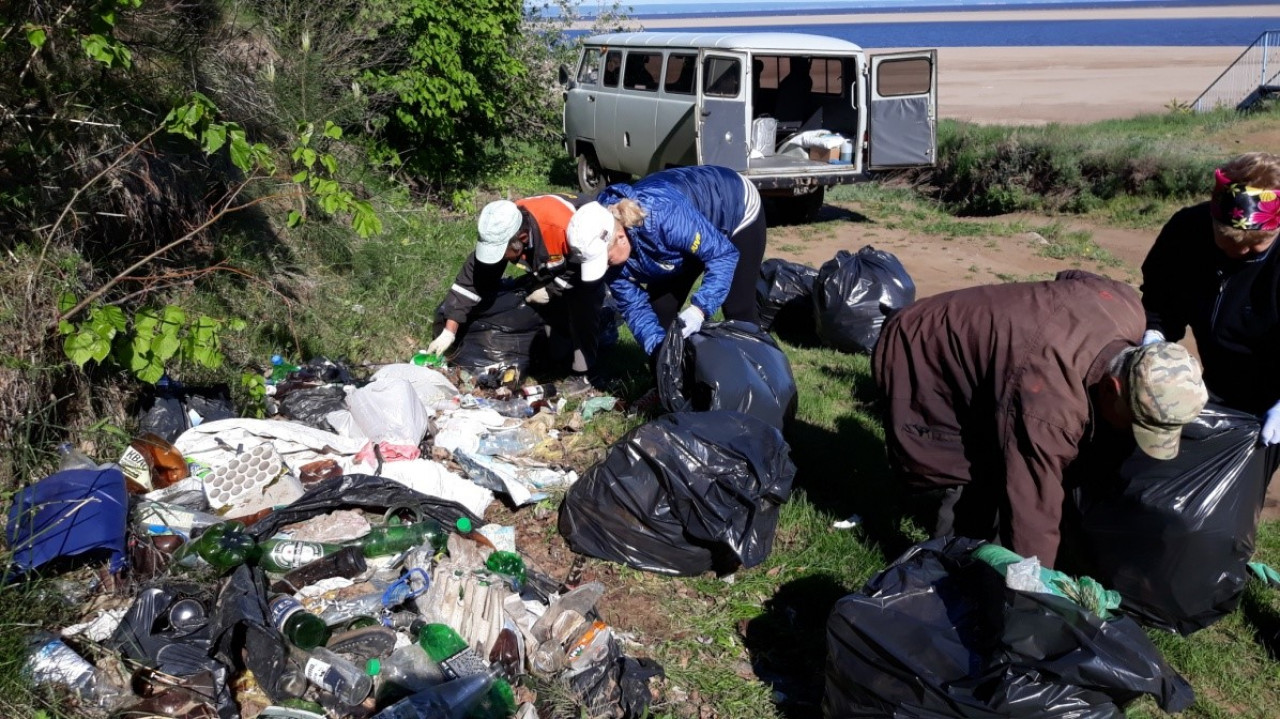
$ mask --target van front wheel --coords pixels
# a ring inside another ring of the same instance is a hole
[[[606,173],[600,166],[598,161],[593,152],[587,151],[577,156],[577,177],[581,191],[585,194],[592,195],[597,194],[605,188],[608,183],[608,178]]]

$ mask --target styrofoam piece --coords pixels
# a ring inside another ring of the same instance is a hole
[[[320,459],[335,459],[341,462],[347,457],[355,455],[365,444],[365,439],[353,439],[293,421],[231,418],[224,420],[208,421],[183,433],[174,443],[187,459],[209,467],[227,464],[238,452],[236,448],[246,448],[264,442],[270,442],[294,474],[300,474],[302,466]]]
[[[233,458],[230,462],[214,467],[205,481],[204,490],[210,506],[215,509],[240,505],[244,499],[253,495],[260,495],[264,489],[284,472],[285,467],[279,454],[270,443],[261,443]]]

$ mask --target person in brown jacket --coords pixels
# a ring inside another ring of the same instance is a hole
[[[974,287],[924,298],[887,320],[872,357],[873,376],[886,402],[885,435],[891,465],[913,491],[943,490],[934,536],[953,534],[981,539],[996,539],[1023,557],[1037,556],[1043,565],[1052,568],[1058,551],[1064,470],[1094,436],[1129,430],[1141,450],[1160,460],[1176,457],[1181,426],[1197,418],[1207,399],[1198,361],[1179,345],[1164,342],[1139,347],[1146,319],[1138,293],[1125,284],[1079,271],[1067,271],[1050,281]]]

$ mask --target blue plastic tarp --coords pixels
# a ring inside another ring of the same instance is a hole
[[[110,570],[115,573],[126,565],[126,523],[128,506],[123,473],[116,468],[98,470],[78,469],[58,472],[18,492],[10,509],[5,533],[18,573],[26,573],[60,557],[73,556],[96,550],[106,550],[110,555]]]

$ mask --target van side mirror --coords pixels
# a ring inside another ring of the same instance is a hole
[[[558,71],[558,83],[568,89],[572,89],[569,68],[564,64],[560,64]]]

